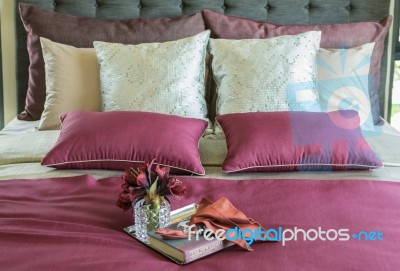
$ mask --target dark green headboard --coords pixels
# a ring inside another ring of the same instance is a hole
[[[125,0],[15,0],[15,7],[20,2],[31,3],[53,11],[84,16],[119,19],[145,17],[172,17],[184,14],[191,14],[205,8],[211,9],[226,14],[283,24],[320,24],[374,20],[380,20],[389,14],[390,0],[224,0]],[[26,47],[26,35],[17,13],[16,18],[16,36],[17,64],[16,62],[18,106],[19,111],[23,111],[28,77],[28,57]],[[385,50],[381,71],[381,82],[380,97],[382,114],[384,109],[387,60],[386,62],[387,51]]]

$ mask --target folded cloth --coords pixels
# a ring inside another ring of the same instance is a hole
[[[267,236],[264,228],[259,223],[248,217],[234,206],[232,204],[227,198],[223,197],[213,203],[213,202],[205,198],[202,199],[197,209],[196,213],[192,215],[189,224],[203,225],[214,232],[218,230],[226,232],[233,229],[238,230],[242,233],[245,233],[246,237],[251,237],[250,234],[254,237],[258,235],[253,233],[264,232],[258,238],[261,240],[276,240],[276,237],[271,233]],[[155,232],[167,239],[187,238],[187,234],[182,232],[182,231],[170,229],[160,229]],[[252,249],[243,238],[230,238],[229,240],[241,247],[249,251],[252,251]]]
[[[180,230],[163,228],[160,228],[155,230],[155,233],[161,235],[163,239],[169,240],[180,239],[184,239],[188,237],[188,234]]]

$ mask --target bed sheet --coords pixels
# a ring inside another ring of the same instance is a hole
[[[29,132],[36,131],[40,121],[25,121],[19,120],[15,118],[9,122],[0,132],[0,135],[19,134]]]
[[[95,181],[90,175],[70,178],[42,179],[33,181],[19,180],[0,182],[0,197],[2,201],[0,231],[0,261],[4,270],[180,270],[184,268],[191,270],[396,270],[400,265],[398,254],[400,246],[400,229],[398,220],[392,218],[400,216],[400,183],[349,180],[345,182],[341,181],[253,180],[249,186],[247,181],[236,181],[205,179],[199,180],[188,177],[181,180],[191,189],[181,200],[171,200],[171,208],[175,209],[201,200],[202,196],[214,201],[224,196],[248,216],[255,219],[266,228],[292,230],[297,228],[309,231],[320,228],[326,232],[342,229],[349,233],[348,239],[339,240],[331,234],[329,239],[316,238],[303,240],[300,232],[298,241],[290,240],[288,233],[285,242],[256,242],[251,245],[253,252],[234,246],[214,255],[200,259],[185,267],[178,265],[125,234],[122,229],[133,222],[132,212],[124,212],[114,205],[120,191],[121,179],[109,178]],[[361,232],[380,231],[380,240],[367,240]]]

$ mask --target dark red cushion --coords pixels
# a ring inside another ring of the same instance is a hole
[[[372,150],[362,135],[359,126],[360,121],[357,111],[348,111],[336,111],[328,113],[314,112],[265,112],[229,114],[218,116],[217,120],[224,132],[226,137],[228,152],[222,168],[224,172],[265,171],[336,170],[380,168],[383,164]]]
[[[384,49],[384,41],[391,24],[392,18],[388,17],[379,22],[375,21],[333,24],[321,25],[279,25],[231,16],[227,16],[210,10],[203,10],[202,12],[207,29],[211,30],[211,38],[238,39],[267,38],[284,35],[293,35],[313,30],[317,30],[321,31],[321,48],[350,48],[360,46],[366,43],[375,42],[375,47],[372,55],[371,62],[369,86],[369,96],[371,101],[372,113],[375,125],[381,123],[378,92],[380,80],[380,68],[381,60]]]
[[[161,42],[175,40],[191,36],[201,32],[205,30],[204,22],[201,13],[197,13],[191,16],[184,16],[175,18],[145,19],[115,20],[105,20],[87,17],[78,17],[45,10],[32,5],[21,3],[19,7],[22,21],[27,32],[27,45],[30,63],[29,70],[29,80],[24,112],[17,117],[23,120],[39,120],[42,113],[46,96],[44,62],[39,37],[44,37],[56,42],[71,45],[80,48],[93,48],[93,41],[100,41],[115,42],[127,44],[135,44],[151,42]]]
[[[84,111],[77,111],[61,114],[62,127],[60,135],[55,145],[46,155],[42,161],[42,165],[63,169],[108,169],[123,170],[129,167],[141,167],[145,162],[157,158],[156,163],[172,167],[174,173],[185,173],[203,175],[205,171],[201,163],[198,147],[199,141],[209,123],[203,120],[156,113],[127,111],[94,112]]]

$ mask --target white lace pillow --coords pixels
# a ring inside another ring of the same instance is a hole
[[[135,45],[127,45],[95,41],[94,45],[100,65],[100,84],[104,111],[125,110],[153,112],[205,119],[207,115],[207,107],[205,99],[205,64],[206,48],[210,34],[209,29],[192,37],[161,43],[146,43]]]
[[[369,78],[371,57],[376,43],[368,43],[361,46],[347,49],[325,49],[321,48],[317,56],[318,83],[318,87],[321,109],[325,112],[329,112],[339,110],[355,110],[359,112],[361,129],[364,131],[373,131],[375,128],[373,122],[373,117],[371,111],[371,104],[369,94]]]
[[[223,39],[210,39],[210,53],[212,57],[212,70],[217,86],[217,115],[242,112],[302,110],[311,111],[320,111],[316,86],[316,55],[319,48],[321,35],[320,31],[310,31],[298,35],[284,36],[266,39],[229,40]]]

